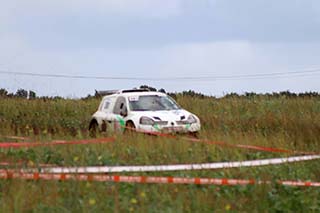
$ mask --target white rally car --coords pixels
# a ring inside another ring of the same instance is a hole
[[[134,89],[132,90],[124,90],[116,92],[115,94],[104,96],[97,111],[93,115],[89,127],[90,132],[95,134],[96,130],[103,131],[114,131],[116,130],[125,131],[129,129],[144,132],[182,133],[189,133],[195,136],[201,127],[199,118],[195,115],[183,109],[170,97],[164,93],[138,89]]]

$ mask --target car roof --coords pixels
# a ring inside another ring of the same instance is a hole
[[[152,91],[132,92],[127,92],[123,93],[120,91],[115,94],[109,95],[104,96],[103,99],[107,99],[108,98],[121,96],[125,97],[140,96],[155,95],[162,96],[166,96],[166,94],[161,92]]]

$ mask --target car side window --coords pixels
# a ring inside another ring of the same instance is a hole
[[[105,99],[101,102],[99,107],[99,111],[110,111],[112,100],[111,98],[106,98],[108,99]]]
[[[113,112],[116,114],[119,114],[120,116],[121,110],[123,110],[125,106],[126,108],[126,101],[124,97],[118,97],[118,99],[116,101]]]
[[[108,110],[110,105],[110,102],[109,101],[105,101],[103,108],[104,111]]]

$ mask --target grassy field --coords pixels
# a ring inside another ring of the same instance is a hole
[[[94,212],[98,211],[111,212],[249,212],[320,212],[320,188],[291,187],[278,185],[275,180],[301,180],[320,181],[320,160],[315,161],[264,167],[181,172],[147,173],[137,173],[132,175],[195,177],[252,179],[273,181],[271,185],[235,186],[216,186],[137,184],[109,183],[65,181],[44,181],[0,180],[0,212]],[[303,151],[320,151],[320,98],[252,97],[240,97],[216,99],[212,98],[193,98],[186,96],[178,96],[177,100],[180,105],[198,115],[201,119],[203,128],[198,137],[215,141],[224,141],[231,144],[249,144]],[[286,156],[288,155],[224,147],[196,142],[185,141],[180,138],[174,139],[156,137],[138,134],[132,136],[107,134],[99,136],[115,136],[115,143],[82,145],[59,147],[40,147],[29,149],[0,149],[0,162],[5,161],[14,162],[23,161],[23,167],[30,166],[36,167],[42,163],[55,164],[64,166],[123,165],[140,165],[186,163],[199,163],[256,159]],[[97,109],[100,99],[82,100],[39,100],[12,99],[0,99],[0,141],[7,141],[6,135],[28,136],[37,141],[50,141],[56,139],[79,139],[90,138],[87,130],[91,114]]]

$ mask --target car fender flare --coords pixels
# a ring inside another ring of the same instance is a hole
[[[136,126],[134,121],[131,119],[130,119],[126,121],[126,124],[131,122],[132,123]]]

